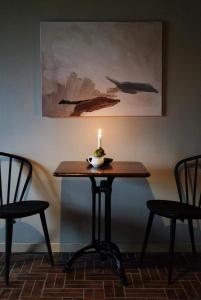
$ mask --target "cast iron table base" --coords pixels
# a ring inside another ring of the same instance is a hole
[[[92,240],[90,244],[82,248],[73,254],[73,255],[67,263],[64,269],[66,271],[70,271],[73,263],[79,258],[84,255],[91,253],[96,253],[100,254],[100,258],[104,258],[109,257],[113,260],[116,270],[120,277],[121,281],[123,285],[128,285],[128,281],[125,273],[124,266],[123,266],[121,253],[117,245],[111,241],[111,202],[112,184],[115,177],[108,176],[106,180],[100,180],[100,186],[97,186],[96,181],[94,177],[89,177],[91,181],[92,197]],[[104,240],[101,240],[101,194],[105,194],[105,202],[104,235]]]

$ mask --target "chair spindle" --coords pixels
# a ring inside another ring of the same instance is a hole
[[[3,205],[3,201],[2,190],[2,182],[1,169],[1,160],[0,162],[0,205]]]
[[[184,165],[185,169],[185,186],[186,196],[186,200],[187,204],[189,204],[189,200],[188,185],[188,169],[186,161],[185,161]]]
[[[9,169],[8,180],[7,195],[7,204],[9,204],[10,198],[10,191],[11,177],[12,163],[12,157],[10,157],[9,160]]]
[[[23,189],[21,193],[21,195],[19,199],[19,202],[22,201],[22,200],[24,196],[24,194],[28,185],[29,181],[31,177],[32,170],[30,170],[25,182]]]
[[[15,203],[17,198],[19,187],[21,177],[23,166],[23,162],[21,162],[18,176],[16,188],[14,198],[14,203]]]
[[[198,159],[196,159],[195,164],[195,169],[194,178],[194,182],[193,197],[193,204],[195,207],[196,201],[196,194],[197,182],[197,178],[198,164]]]

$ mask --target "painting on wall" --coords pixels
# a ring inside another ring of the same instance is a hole
[[[51,117],[118,116],[160,116],[162,112],[162,22],[41,22],[41,54],[42,76],[42,110],[43,116]]]

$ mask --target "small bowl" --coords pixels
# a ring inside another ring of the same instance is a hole
[[[104,158],[104,161],[103,166],[106,166],[110,164],[113,160],[112,158]]]
[[[107,166],[114,160],[111,158],[104,158],[104,162],[100,167],[100,168],[103,167]],[[88,162],[87,158],[86,160],[91,167],[92,165]]]

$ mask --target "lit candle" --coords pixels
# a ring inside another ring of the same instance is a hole
[[[102,129],[99,129],[98,132],[98,148],[102,147],[101,146],[102,133]]]

